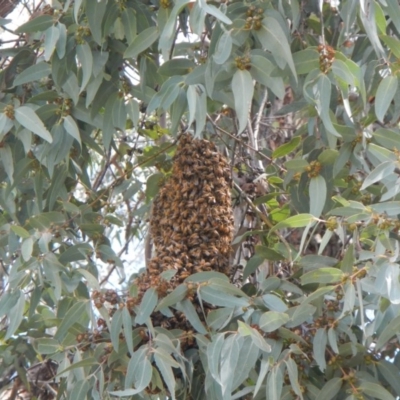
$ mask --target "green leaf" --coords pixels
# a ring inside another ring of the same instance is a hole
[[[198,333],[206,335],[208,333],[200,319],[197,312],[195,308],[189,299],[184,299],[179,304],[181,309],[190,323],[193,327]]]
[[[267,374],[269,370],[270,366],[270,362],[263,359],[261,361],[259,376],[258,374],[256,385],[254,391],[254,398],[256,398],[256,396],[260,389],[263,381],[264,381],[265,377]]]
[[[207,319],[206,317],[208,327],[213,330],[217,331],[221,329],[229,323],[232,317],[233,313],[233,309],[231,308],[217,308],[219,309],[211,310],[207,315]],[[241,321],[239,321],[239,326],[241,323]]]
[[[301,281],[302,285],[313,283],[332,283],[337,282],[341,280],[343,276],[343,272],[339,269],[326,267],[327,268],[320,268],[309,272],[301,276]]]
[[[394,396],[390,394],[390,392],[381,385],[371,382],[365,380],[361,380],[359,390],[367,395],[372,397],[376,399],[385,400],[395,400]]]
[[[49,15],[40,15],[17,28],[14,32],[18,34],[21,33],[25,33],[42,32],[46,30],[48,28],[53,25],[53,17]]]
[[[132,389],[125,387],[125,390],[115,391],[110,391],[111,395],[119,397],[132,396],[139,393],[143,392],[147,388],[151,381],[153,370],[150,362],[145,355],[146,350],[145,348],[141,348],[133,354],[129,362],[128,367],[126,380],[128,381],[129,385],[133,385],[136,389]]]
[[[254,344],[256,346],[261,350],[264,352],[269,353],[271,352],[271,347],[267,342],[265,338],[263,337],[259,331],[255,329],[250,327],[250,334],[252,341]]]
[[[77,382],[74,382],[74,385],[72,390],[69,395],[69,396],[75,400],[85,400],[87,399],[86,395],[90,388],[90,385],[88,380],[81,380]]]
[[[4,338],[5,341],[11,338],[14,334],[20,325],[23,319],[25,306],[25,296],[23,292],[19,290],[19,297],[15,305],[10,311],[8,315],[9,317],[9,323]]]
[[[272,400],[273,399],[281,399],[281,395],[283,386],[283,375],[281,369],[279,365],[276,365],[271,371],[268,376],[266,388],[267,395],[268,397],[267,398]]]
[[[15,234],[22,238],[27,239],[25,238],[30,238],[30,235],[28,231],[22,227],[21,226],[11,225],[10,228]]]
[[[378,369],[378,370],[383,378],[387,381],[394,390],[397,395],[399,395],[400,393],[400,385],[399,376],[400,372],[397,366],[393,363],[386,360],[381,360],[376,364]]]
[[[125,103],[124,98],[122,98],[118,97],[114,103],[113,106],[112,111],[113,125],[121,130],[125,130],[126,126],[127,112],[125,105]]]
[[[219,371],[220,357],[223,346],[224,340],[224,334],[217,334],[212,337],[212,341],[208,344],[207,349],[207,357],[209,370],[213,378],[220,384],[220,376]]]
[[[235,109],[236,113],[239,123],[238,134],[242,132],[246,127],[248,122],[249,114],[249,109],[252,101],[254,89],[253,85],[253,81],[250,72],[246,70],[240,70],[238,69],[233,76],[232,83],[232,91],[234,96],[235,104]]]
[[[304,301],[302,304],[306,303],[310,303],[315,300],[318,299],[326,294],[334,291],[335,290],[335,286],[325,286],[319,288],[314,292],[309,295]]]
[[[262,298],[266,306],[272,311],[276,311],[282,313],[284,313],[288,308],[286,304],[280,298],[273,294],[268,293],[270,294],[263,295]]]
[[[244,292],[232,284],[228,282],[224,279],[222,279],[218,277],[214,277],[209,280],[209,287],[213,287],[212,288],[225,293],[239,296],[243,297],[247,297]]]
[[[336,377],[331,379],[327,382],[325,384],[320,391],[316,399],[317,400],[330,400],[334,398],[340,390],[343,384],[343,382],[341,378]]]
[[[220,280],[224,280],[229,283],[229,279],[225,274],[215,271],[205,271],[207,272],[202,272],[193,274],[186,278],[184,282],[204,282],[208,281],[213,278],[219,278]]]
[[[269,311],[264,313],[263,313],[260,318],[259,325],[261,329],[265,332],[272,332],[276,330],[288,322],[290,318],[287,314],[279,312],[273,311]]]
[[[200,286],[200,293],[203,300],[207,302],[216,306],[227,307],[244,307],[248,306],[248,301],[243,298],[238,298],[220,291],[212,287],[208,286]]]
[[[278,76],[271,76],[274,72],[275,67],[269,59],[265,57],[260,55],[255,55],[253,53],[250,57],[251,61],[251,67],[250,72],[253,78],[258,82],[270,89],[279,99],[283,99],[285,95],[285,86],[282,78]]]
[[[91,49],[89,45],[85,42],[86,43],[77,45],[76,50],[77,55],[82,71],[82,80],[80,89],[79,93],[83,92],[89,82],[92,75],[93,67],[93,58]]]
[[[31,131],[45,140],[51,144],[53,140],[51,135],[35,112],[30,108],[26,106],[22,106],[15,109],[15,117],[18,122],[27,129]]]
[[[123,331],[129,352],[132,357],[134,352],[133,347],[132,325],[132,318],[126,306],[122,308],[122,313]]]
[[[87,358],[82,360],[76,361],[72,364],[66,368],[62,370],[57,374],[60,375],[61,375],[69,371],[84,367],[91,366],[98,364],[95,358],[91,357],[89,357]]]
[[[56,44],[56,48],[57,54],[60,59],[64,58],[66,50],[67,36],[67,29],[65,25],[59,22],[57,26],[59,30],[59,38]]]
[[[285,361],[287,367],[287,371],[288,373],[291,386],[292,390],[298,395],[301,400],[303,398],[302,391],[298,379],[298,370],[296,362],[290,357]]]
[[[97,1],[90,1],[86,2],[86,15],[93,38],[100,46],[103,40],[102,33],[102,24],[105,13],[106,12],[107,2],[106,0],[101,0]]]
[[[354,77],[346,63],[340,60],[335,59],[332,64],[332,71],[335,76],[340,79],[348,85],[353,86],[355,85],[354,78]]]
[[[375,98],[375,112],[378,119],[382,122],[384,122],[385,116],[388,109],[396,93],[398,86],[398,78],[395,76],[388,76],[383,78],[378,87]]]
[[[136,36],[132,42],[125,51],[124,56],[126,58],[134,58],[151,46],[159,37],[159,32],[157,27],[152,26],[146,29]]]
[[[61,322],[54,337],[55,339],[60,340],[64,338],[68,331],[71,326],[81,320],[82,316],[87,314],[87,307],[88,303],[87,300],[80,300],[75,303],[72,306],[67,312]]]
[[[3,294],[0,298],[0,317],[2,317],[6,314],[8,314],[13,307],[14,307],[20,296],[21,292],[18,290],[11,292],[8,291]]]
[[[315,49],[307,48],[309,49],[302,50],[293,54],[293,60],[298,75],[302,75],[307,74],[311,71],[320,68],[319,61],[319,52]]]
[[[270,233],[271,233],[276,230],[284,228],[289,228],[287,227],[294,228],[304,227],[306,226],[316,218],[313,215],[309,214],[299,214],[288,218],[284,221],[280,222],[273,227],[270,231]]]
[[[309,165],[307,161],[308,160],[300,159],[294,159],[292,160],[288,160],[285,164],[286,168],[290,169],[291,170],[296,170],[300,171],[302,170]]]
[[[400,58],[400,40],[395,37],[391,36],[381,35],[380,37],[382,40],[389,48],[397,58]]]
[[[14,164],[12,155],[12,151],[8,145],[4,145],[4,146],[0,148],[0,158],[2,162],[5,171],[7,175],[10,182],[12,184],[14,180],[13,175],[14,177]]]
[[[207,111],[206,96],[206,92],[204,86],[200,84],[195,85],[189,85],[187,92],[187,99],[189,110],[189,118],[188,127],[194,122],[196,123],[195,137],[199,137],[205,125]]]
[[[80,146],[82,146],[81,141],[80,134],[78,126],[73,118],[69,115],[64,118],[63,122],[63,126],[64,126],[66,132],[74,138],[78,142]]]
[[[322,328],[318,328],[316,332],[313,342],[313,348],[314,358],[322,372],[326,369],[326,363],[325,354],[327,342],[327,334],[325,329]]]
[[[379,336],[378,341],[377,339],[376,347],[377,351],[385,345],[393,336],[397,335],[400,330],[400,316],[397,316],[390,321],[383,330]]]
[[[168,389],[170,393],[169,394],[172,398],[174,400],[176,399],[175,392],[175,388],[176,384],[174,375],[172,371],[171,365],[175,366],[176,363],[172,364],[173,359],[169,360],[165,356],[159,349],[155,349],[154,359],[155,363],[163,378],[165,383],[167,384]]]
[[[361,190],[363,190],[375,183],[381,181],[386,178],[390,177],[392,174],[393,181],[395,182],[397,178],[397,177],[393,176],[393,171],[395,170],[396,166],[396,162],[392,161],[387,161],[378,165],[365,179],[360,189]]]
[[[59,343],[57,340],[50,338],[42,338],[35,340],[34,344],[40,354],[52,354],[58,352],[61,348]]]
[[[132,42],[136,36],[137,32],[137,22],[136,15],[133,9],[129,7],[126,7],[122,14],[122,20],[124,27],[125,34],[127,41],[128,45],[132,43]]]
[[[243,338],[238,335],[230,335],[225,341],[221,353],[221,362],[220,371],[221,385],[223,398],[227,398],[231,396],[233,381],[239,359],[239,355]]]
[[[144,324],[150,316],[157,304],[158,298],[157,291],[153,288],[149,288],[146,292],[139,307],[139,309],[135,320],[136,324]]]
[[[254,344],[251,337],[246,337],[241,346],[239,355],[238,357],[240,366],[233,375],[233,384],[232,389],[234,390],[238,388],[243,382],[249,378],[250,372],[255,366],[258,361],[259,356],[260,352],[258,347]]]
[[[131,99],[127,102],[126,107],[126,109],[129,117],[132,121],[133,125],[137,128],[140,116],[139,104],[138,104],[136,100],[132,99]]]
[[[170,293],[164,298],[162,299],[155,309],[155,311],[158,311],[164,308],[172,306],[176,304],[186,298],[187,292],[187,285],[183,284],[182,284],[178,286]]]
[[[120,336],[122,325],[122,310],[118,309],[114,314],[111,321],[111,327],[110,334],[111,342],[116,353],[117,352],[118,354],[119,348]]]
[[[218,41],[215,53],[213,55],[214,62],[218,64],[224,64],[228,59],[231,54],[232,48],[232,39],[230,31],[225,31],[221,36]]]
[[[340,134],[336,130],[331,120],[330,113],[331,89],[331,83],[328,77],[324,74],[320,74],[317,80],[317,83],[315,87],[315,93],[314,91],[316,105],[318,113],[320,116],[325,127],[331,134],[340,138]]]
[[[59,28],[53,25],[48,28],[45,32],[44,49],[44,57],[45,61],[49,61],[53,53],[56,48],[56,45],[59,39],[60,33]]]
[[[373,134],[374,139],[380,144],[385,147],[393,150],[398,148],[399,144],[400,137],[400,133],[396,131],[383,128],[378,128]]]
[[[79,86],[77,77],[74,72],[70,72],[68,79],[65,82],[62,87],[66,93],[70,96],[74,103],[74,105],[78,105],[79,95]]]
[[[291,50],[285,34],[280,24],[275,18],[268,16],[264,17],[261,29],[257,30],[256,34],[260,41],[263,48],[271,52],[271,53],[279,67],[283,69],[287,63],[295,78],[297,79],[296,70],[293,59]]]
[[[173,58],[175,59],[169,60],[162,64],[158,71],[162,75],[170,77],[177,75],[185,75],[189,73],[196,65],[193,61],[185,58]]]
[[[93,275],[88,271],[84,269],[80,268],[78,268],[77,271],[78,272],[86,279],[87,283],[87,284],[91,289],[100,290],[100,286],[98,281],[94,275]],[[86,259],[85,255],[84,257],[80,259]],[[59,260],[61,262],[62,262],[60,258]],[[65,253],[64,251],[63,256]]]
[[[251,274],[255,272],[260,265],[264,262],[264,258],[261,256],[255,255],[249,259],[246,263],[245,268],[243,272],[243,279],[247,279]]]
[[[301,137],[297,136],[294,136],[289,142],[282,145],[273,151],[272,156],[274,158],[284,157],[293,151],[300,145],[301,141]]]
[[[51,73],[51,69],[50,65],[45,62],[39,62],[39,63],[31,66],[24,70],[18,75],[14,81],[14,86],[16,86],[31,82],[38,81],[43,78],[48,77]]]
[[[273,249],[269,248],[265,246],[258,245],[255,249],[256,255],[264,259],[274,261],[280,261],[286,258],[284,256]]]
[[[199,4],[202,10],[203,10],[207,13],[213,16],[218,20],[223,23],[230,25],[233,22],[221,11],[213,5],[207,4],[206,0],[199,0]]]
[[[317,218],[319,218],[323,211],[325,205],[327,193],[327,189],[325,179],[320,175],[317,176],[310,179],[309,193],[310,199],[310,213]]]

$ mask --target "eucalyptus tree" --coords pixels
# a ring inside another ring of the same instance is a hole
[[[15,30],[8,29],[10,19],[1,18],[2,32],[0,86],[0,280],[0,398],[147,399],[394,399],[400,395],[399,369],[400,295],[399,270],[400,158],[400,91],[398,81],[400,69],[400,6],[396,0],[301,1],[55,0],[50,5],[21,2],[31,17]],[[135,251],[138,245],[144,247],[144,255]],[[231,241],[232,252],[228,254],[226,242]]]

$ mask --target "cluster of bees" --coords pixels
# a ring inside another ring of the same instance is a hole
[[[214,144],[206,140],[195,139],[189,134],[183,134],[180,139],[174,159],[171,176],[161,188],[154,202],[150,226],[152,238],[155,249],[155,256],[150,260],[147,272],[136,281],[142,294],[150,287],[155,287],[162,297],[192,274],[207,271],[217,271],[225,274],[229,274],[229,262],[233,232],[233,217],[231,203],[230,184],[231,176],[228,162],[217,150]],[[160,278],[161,273],[170,270],[175,270],[176,274],[170,283]]]

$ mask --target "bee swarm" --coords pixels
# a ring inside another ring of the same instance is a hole
[[[205,271],[217,271],[225,274],[229,273],[229,260],[233,230],[233,221],[230,191],[230,172],[227,160],[218,152],[214,144],[206,140],[193,139],[190,134],[184,134],[181,138],[174,159],[171,177],[161,188],[154,202],[150,226],[156,254],[150,261],[146,274],[139,278],[137,283],[142,293],[150,287],[156,287],[161,296],[165,295],[167,291],[181,283],[192,274]],[[167,286],[159,276],[162,272],[173,269],[177,270],[176,274],[172,281]]]

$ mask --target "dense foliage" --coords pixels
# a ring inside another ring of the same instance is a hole
[[[1,18],[0,22],[13,39],[2,42],[0,85],[0,398],[85,399],[297,399],[322,400],[394,399],[400,395],[400,267],[399,263],[400,167],[400,84],[400,7],[397,0],[280,1],[94,0],[54,0],[51,6],[42,4],[32,12],[30,20],[11,33],[6,26],[11,21]],[[173,158],[182,133],[194,135],[197,145]],[[232,233],[231,203],[233,207],[234,231],[230,261],[227,245]],[[226,201],[226,182],[230,184],[232,201]],[[139,242],[146,254],[139,257],[135,247]],[[146,264],[149,268],[143,276],[137,271]]]

